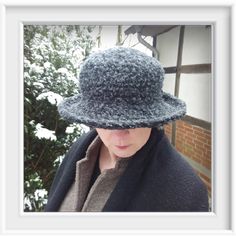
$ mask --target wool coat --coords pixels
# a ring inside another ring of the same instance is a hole
[[[102,211],[107,212],[204,212],[208,211],[208,196],[206,187],[200,178],[196,174],[192,168],[183,158],[170,143],[163,130],[159,130],[153,128],[149,139],[145,145],[130,159],[126,168],[108,199]],[[78,139],[72,146],[65,157],[57,172],[51,187],[47,204],[45,210],[47,212],[53,212],[58,211],[62,202],[75,179],[76,162],[84,157],[88,147],[97,135],[97,131],[93,130]]]

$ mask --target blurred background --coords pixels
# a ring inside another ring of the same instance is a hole
[[[101,25],[50,25],[24,25],[24,32],[24,198],[23,203],[25,212],[34,212],[42,211],[47,202],[48,192],[56,171],[64,157],[64,155],[74,141],[84,133],[90,131],[88,126],[77,124],[71,124],[61,119],[57,111],[57,106],[63,98],[77,94],[79,90],[78,79],[81,64],[93,52],[116,46],[132,47],[158,59],[165,68],[165,77],[163,90],[178,97],[187,103],[187,115],[182,119],[164,127],[166,133],[174,146],[192,166],[205,183],[208,189],[210,205],[211,203],[211,153],[212,85],[212,28],[208,25]]]

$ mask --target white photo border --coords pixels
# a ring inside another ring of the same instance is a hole
[[[112,5],[107,2],[98,6],[96,2],[86,1],[86,6],[64,1],[62,5],[55,4],[42,0],[43,1],[27,2],[23,4],[15,3],[4,3],[0,5],[1,21],[0,33],[4,37],[0,38],[1,53],[0,58],[0,71],[1,75],[0,84],[0,98],[1,112],[0,116],[1,140],[1,160],[0,229],[0,235],[61,235],[94,234],[109,235],[116,234],[151,235],[155,234],[164,235],[236,235],[234,212],[236,212],[235,203],[235,167],[233,143],[235,130],[233,124],[234,112],[233,101],[235,86],[233,79],[235,75],[233,63],[235,54],[233,27],[235,27],[235,7],[233,0],[223,3],[206,4],[199,1],[193,1],[191,6],[187,1],[178,4],[170,1],[162,5],[146,3],[129,5],[116,3]],[[24,213],[22,207],[23,189],[23,24],[65,24],[96,25],[101,24],[105,25],[130,24],[187,24],[203,25],[208,24],[212,25],[214,30],[213,67],[213,125],[212,129],[213,139],[212,159],[213,163],[213,212],[207,213]]]

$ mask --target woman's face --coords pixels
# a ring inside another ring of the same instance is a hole
[[[140,128],[130,129],[112,130],[106,129],[96,128],[96,130],[104,144],[104,145],[108,148],[109,152],[118,157],[123,157],[123,158],[132,156],[133,155],[145,145],[148,140],[150,136],[151,130],[151,128]]]

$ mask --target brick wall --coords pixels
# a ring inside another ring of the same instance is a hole
[[[211,131],[200,127],[199,126],[195,126],[185,121],[180,120],[176,122],[176,138],[175,143],[176,149],[185,156],[196,171],[206,185],[209,193],[209,197],[211,197],[211,139]],[[165,125],[165,132],[171,141],[172,124],[167,124],[169,125]]]

